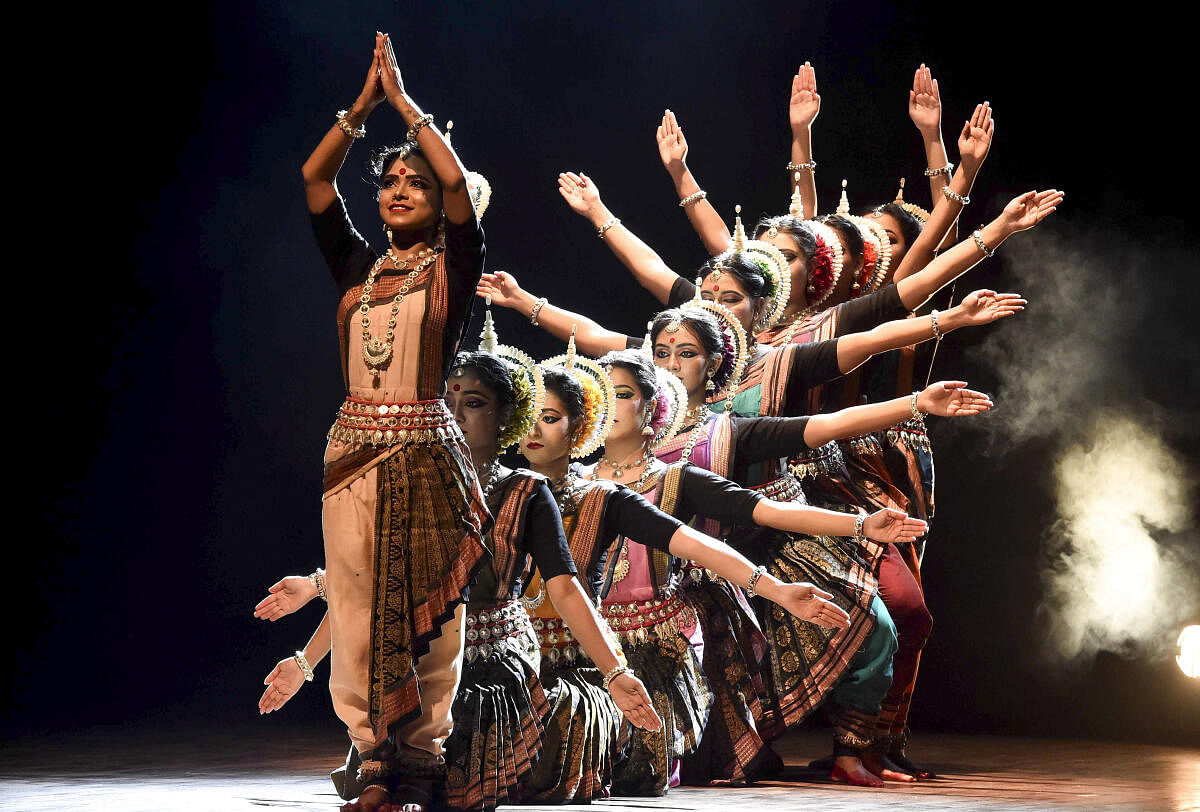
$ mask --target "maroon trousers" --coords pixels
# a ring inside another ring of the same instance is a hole
[[[902,734],[906,725],[922,650],[930,637],[933,619],[924,602],[923,591],[914,567],[909,564],[899,547],[912,548],[911,544],[902,545],[888,544],[880,563],[878,578],[879,594],[893,619],[898,637],[898,649],[894,657],[892,686],[884,700],[875,731],[875,740]],[[915,555],[910,551],[910,556],[915,566]]]

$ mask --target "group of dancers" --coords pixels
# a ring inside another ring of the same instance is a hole
[[[783,765],[770,742],[823,707],[835,739],[825,767],[834,780],[866,787],[933,776],[907,757],[908,715],[922,649],[933,627],[921,587],[920,559],[933,509],[933,462],[924,418],[978,415],[992,402],[960,381],[941,381],[913,391],[913,345],[1019,313],[1026,302],[1017,295],[978,289],[943,311],[913,312],[1015,233],[1034,227],[1064,199],[1060,191],[1022,193],[994,220],[959,242],[955,227],[993,139],[991,108],[983,102],[960,130],[958,168],[946,160],[937,83],[923,65],[916,73],[908,109],[925,142],[933,208],[928,212],[902,198],[855,215],[844,188],[835,214],[818,215],[810,132],[821,102],[807,62],[793,79],[789,107],[793,139],[780,210],[747,232],[738,214],[731,232],[689,169],[684,132],[668,110],[657,131],[658,149],[682,207],[712,259],[680,275],[605,206],[596,182],[581,172],[559,175],[559,193],[662,306],[642,336],[627,336],[525,290],[511,273],[485,273],[482,216],[491,194],[485,178],[464,168],[447,138],[407,92],[388,35],[377,34],[365,86],[302,166],[317,242],[340,291],[337,318],[346,396],[328,436],[322,511],[325,564],[311,575],[283,577],[254,610],[272,622],[320,597],[328,609],[308,644],[269,673],[259,711],[280,709],[329,654],[331,698],[352,742],[346,761],[331,776],[348,809],[490,809],[502,803],[586,802],[611,795],[659,796],[675,785],[743,783],[777,774]],[[381,254],[353,227],[335,179],[371,111],[386,101],[409,129],[403,143],[377,152],[373,165],[387,247]],[[512,308],[564,342],[563,353],[539,362],[495,333],[491,305]],[[476,297],[486,299],[479,349],[465,351]],[[528,467],[507,468],[500,455],[515,445]]]

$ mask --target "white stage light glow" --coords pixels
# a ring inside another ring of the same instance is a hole
[[[1180,651],[1175,661],[1186,676],[1195,679],[1200,678],[1200,625],[1192,625],[1184,628],[1180,634],[1177,643]]]

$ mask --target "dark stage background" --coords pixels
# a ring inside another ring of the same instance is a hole
[[[68,59],[70,116],[49,136],[61,153],[42,165],[34,201],[55,209],[86,206],[86,248],[32,290],[67,316],[68,326],[33,330],[30,347],[53,349],[59,331],[81,351],[42,388],[34,474],[33,523],[9,542],[31,558],[6,579],[19,609],[0,682],[5,736],[107,724],[253,723],[262,678],[277,660],[303,644],[320,615],[317,606],[273,626],[253,620],[250,609],[279,575],[310,572],[321,560],[319,497],[323,437],[342,397],[333,316],[336,294],[310,233],[298,167],[341,109],[360,92],[375,28],[392,32],[409,92],[439,121],[456,120],[454,142],[466,164],[490,178],[495,196],[485,219],[489,268],[509,270],[528,288],[638,335],[653,304],[555,191],[558,171],[584,169],[599,185],[609,206],[678,269],[695,269],[704,259],[658,160],[653,133],[664,106],[677,111],[691,145],[690,165],[722,213],[741,203],[750,216],[784,209],[788,83],[800,61],[813,61],[824,103],[814,134],[822,210],[834,209],[839,179],[847,176],[855,208],[892,198],[900,174],[909,177],[909,199],[929,206],[923,151],[905,110],[914,67],[925,60],[941,81],[947,147],[976,101],[995,106],[998,135],[963,219],[964,235],[1025,189],[1065,188],[1066,205],[1036,232],[1016,237],[958,288],[1022,289],[1033,298],[1029,312],[1008,323],[946,339],[937,375],[965,378],[1001,398],[997,415],[933,429],[938,452],[939,513],[924,569],[936,630],[924,658],[913,717],[915,728],[1198,742],[1200,685],[1183,679],[1169,657],[1102,654],[1058,667],[1041,654],[1043,545],[1055,518],[1052,473],[1055,454],[1085,427],[1087,406],[1113,408],[1141,419],[1195,469],[1198,458],[1194,246],[1189,240],[1195,136],[1172,57],[1186,47],[1161,18],[1088,21],[1047,18],[1038,4],[992,6],[968,21],[962,5],[630,2],[571,4],[220,2],[193,8],[188,19],[90,19],[88,60]],[[1111,368],[1092,374],[1092,386],[1039,389],[1058,418],[1054,431],[1008,435],[1002,415],[1021,368],[1074,339],[1111,349]],[[381,242],[364,168],[369,148],[404,135],[397,115],[381,105],[342,174],[342,190],[362,231]],[[316,724],[335,730],[321,667],[315,684],[261,725]],[[1068,311],[1040,309],[1036,293],[1060,270],[1086,279]],[[562,349],[507,311],[496,313],[501,335],[542,357]],[[1129,581],[1104,599],[1123,607],[1147,585]],[[1038,264],[1039,245],[1076,251],[1053,267]],[[990,339],[1019,349],[1002,365],[980,349]],[[1181,624],[1161,630],[1168,649]]]

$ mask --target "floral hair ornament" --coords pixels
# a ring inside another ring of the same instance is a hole
[[[816,220],[808,220],[803,223],[813,232],[817,246],[816,250],[809,262],[809,281],[807,287],[809,307],[816,311],[829,297],[835,288],[843,270],[843,255],[841,243],[835,231],[826,224]]]
[[[864,243],[864,260],[862,269],[852,285],[851,298],[855,298],[870,292],[878,287],[886,276],[891,263],[891,248],[886,232],[879,223],[871,219],[851,214],[846,189],[847,181],[843,178],[841,198],[836,213],[853,223],[862,235]]]
[[[697,279],[697,293],[694,298],[680,307],[680,311],[695,310],[703,310],[715,317],[723,337],[722,360],[711,379],[716,391],[707,398],[714,402],[726,397],[726,389],[730,392],[738,385],[750,357],[750,344],[749,339],[740,321],[725,307],[718,302],[700,299],[699,279]],[[732,408],[732,397],[726,401],[727,410]],[[669,330],[671,325],[679,320],[670,321],[663,331]]]
[[[745,254],[757,265],[764,276],[765,282],[762,297],[768,301],[760,320],[763,327],[776,323],[786,309],[791,295],[791,283],[789,263],[780,251],[769,243],[759,240],[748,240],[740,214],[742,207],[738,204],[735,208],[735,227],[731,251]]]
[[[656,395],[656,402],[650,426],[654,433],[650,443],[651,453],[679,433],[685,421],[688,403],[686,388],[678,377],[662,368],[654,366],[658,387]]]
[[[577,354],[575,343],[576,328],[573,324],[566,353],[545,360],[540,365],[543,369],[555,366],[561,367],[579,382],[584,392],[584,408],[583,423],[578,437],[570,446],[570,457],[577,459],[586,457],[602,445],[611,429],[615,413],[615,392],[611,379],[603,368],[594,360]]]
[[[489,294],[485,299],[485,310],[484,325],[480,338],[479,350],[496,356],[507,364],[515,395],[512,415],[500,431],[498,439],[498,449],[503,452],[531,430],[544,405],[545,391],[544,380],[541,370],[528,354],[514,346],[499,344],[490,307],[492,298]]]
[[[481,219],[490,202],[492,192],[492,188],[488,180],[480,173],[473,171],[465,171],[465,178],[477,219]],[[451,139],[451,131],[453,127],[453,121],[447,120],[445,130],[445,139],[448,145]]]

